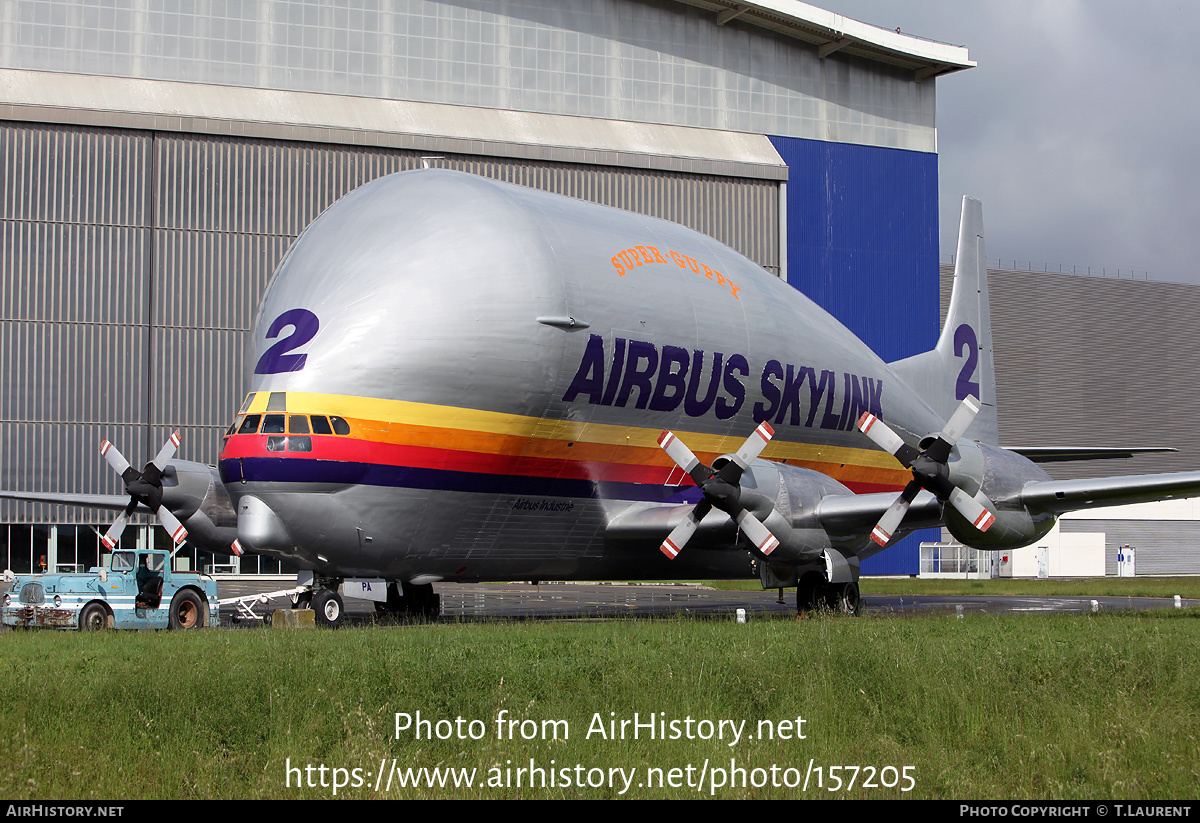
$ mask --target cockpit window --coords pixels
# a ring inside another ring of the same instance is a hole
[[[308,417],[304,415],[291,415],[289,418],[289,433],[294,434],[310,434]]]
[[[281,414],[269,414],[265,416],[261,432],[263,434],[281,434],[285,433],[285,416]]]
[[[311,415],[312,427],[313,434],[332,434],[333,432],[328,420],[324,415]]]
[[[255,393],[249,393],[246,397],[240,409],[239,410],[239,414],[243,414],[247,412],[253,401],[255,397]]]
[[[262,416],[257,414],[252,415],[247,415],[238,430],[237,434],[254,434],[257,430]]]
[[[330,419],[334,433],[338,435],[348,435],[350,432],[349,424],[342,418],[337,416],[331,416]]]

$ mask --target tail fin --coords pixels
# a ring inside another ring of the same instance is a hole
[[[988,298],[982,210],[982,202],[964,196],[951,301],[945,323],[935,349],[891,364],[893,371],[911,387],[943,419],[948,419],[962,400],[969,395],[979,398],[981,409],[964,436],[993,445],[998,444],[998,423],[995,395],[993,348]]]

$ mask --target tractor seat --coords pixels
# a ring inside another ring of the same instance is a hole
[[[163,582],[163,578],[159,577],[155,577],[148,580],[135,599],[135,608],[144,609],[154,609],[158,608],[161,600]]]

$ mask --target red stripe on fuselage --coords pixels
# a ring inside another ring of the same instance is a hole
[[[229,437],[220,459],[259,458],[317,460],[457,471],[485,474],[557,478],[683,486],[695,486],[690,476],[682,474],[678,482],[670,482],[677,467],[531,457],[429,447],[381,443],[338,435],[305,435],[311,440],[312,452],[267,451],[268,438],[282,435],[241,435]],[[859,494],[900,490],[901,485],[853,480],[839,480],[850,490]]]
[[[336,436],[312,436],[312,452],[267,451],[267,437],[257,435],[231,438],[221,458],[258,457],[336,461],[504,475],[547,477],[624,482],[665,484],[673,467],[630,464],[590,462],[496,454],[428,447],[380,443]],[[694,485],[688,476],[681,485]]]

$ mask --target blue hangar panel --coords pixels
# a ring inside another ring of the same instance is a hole
[[[771,141],[789,168],[786,199],[787,281],[823,307],[889,362],[931,349],[936,345],[939,328],[939,291],[937,154],[815,140],[770,136]],[[863,562],[863,574],[917,574],[919,570],[919,542],[940,540],[939,529],[916,531],[897,545]]]

